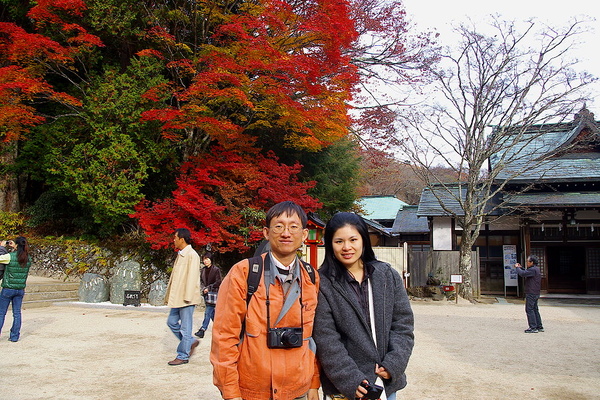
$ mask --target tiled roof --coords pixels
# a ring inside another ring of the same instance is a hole
[[[402,210],[398,211],[396,218],[391,231],[393,234],[400,233],[425,233],[429,232],[428,221],[426,217],[418,217],[417,212],[418,206],[405,206]]]
[[[435,185],[431,187],[427,187],[423,189],[417,211],[417,216],[421,217],[426,216],[452,216],[454,215],[461,216],[465,214],[460,203],[465,199],[466,188],[457,184],[447,184],[445,185]],[[495,198],[488,202],[487,209],[492,210],[493,206],[499,204],[499,194]],[[501,213],[496,209],[487,215],[497,215]]]
[[[380,224],[375,221],[370,220],[365,218],[363,218],[368,227],[377,231],[387,236],[392,236],[390,232],[392,230],[389,228],[387,228]]]
[[[593,120],[593,114],[584,109],[578,115],[578,119],[573,122],[531,126],[524,133],[518,143],[508,146],[508,150],[504,152],[500,151],[490,158],[491,167],[498,171],[497,181],[509,180],[514,183],[523,183],[535,181],[567,182],[578,181],[600,180],[600,155],[597,150],[600,139],[599,122]],[[586,152],[581,149],[574,151],[574,145],[580,137],[583,130],[590,133],[584,139],[597,143]],[[514,136],[508,135],[506,141],[514,140]]]
[[[361,205],[365,212],[364,217],[371,220],[394,220],[398,211],[408,204],[400,200],[393,196],[364,196],[357,202]]]
[[[600,192],[568,192],[532,193],[527,193],[517,194],[507,198],[509,206],[516,206],[536,208],[542,207],[545,208],[553,208],[595,206],[600,205]]]

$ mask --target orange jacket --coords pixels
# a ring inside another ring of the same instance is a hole
[[[313,324],[318,295],[319,279],[317,274],[314,285],[305,269],[301,267],[302,308],[303,312],[303,345],[297,348],[273,349],[267,347],[266,291],[264,273],[256,291],[247,307],[246,302],[249,261],[246,259],[234,265],[221,284],[215,312],[210,359],[213,366],[213,380],[225,400],[241,396],[244,400],[290,400],[303,395],[311,388],[316,389],[320,386],[312,338]],[[271,328],[278,327],[299,327],[301,322],[300,311],[300,303],[297,299],[280,322],[276,324],[284,299],[283,289],[279,280],[275,279],[269,290]],[[244,319],[246,319],[245,334],[240,342],[240,334]],[[272,271],[276,268],[271,266]]]

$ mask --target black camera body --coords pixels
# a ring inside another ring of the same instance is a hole
[[[269,348],[296,348],[302,346],[303,336],[303,329],[300,327],[284,327],[280,328],[269,328],[267,334],[267,344]]]
[[[379,400],[381,395],[383,391],[383,387],[380,386],[375,384],[366,383],[362,382],[364,383],[359,384],[366,389],[367,389],[367,392],[363,398],[366,399]]]

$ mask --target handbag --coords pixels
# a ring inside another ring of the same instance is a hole
[[[217,299],[217,292],[207,292],[206,296],[205,297],[205,303],[208,305],[212,305],[212,306],[216,305]]]

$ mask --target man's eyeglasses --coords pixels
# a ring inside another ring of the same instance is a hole
[[[284,232],[287,228],[290,234],[296,234],[302,231],[303,230],[302,226],[296,225],[285,226],[281,224],[276,225],[269,228],[272,232],[276,234],[280,234]]]

